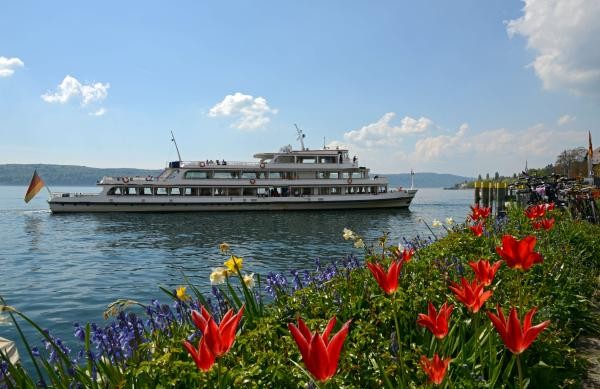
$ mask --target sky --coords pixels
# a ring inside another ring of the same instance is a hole
[[[589,130],[597,148],[600,142],[600,2],[596,0],[314,1],[150,1],[91,2],[71,1],[45,2],[21,1],[3,3],[0,15],[0,163],[51,163],[106,167],[163,168],[168,160],[178,160],[169,132],[174,131],[183,160],[225,159],[231,161],[250,161],[257,152],[275,152],[287,144],[299,149],[294,123],[306,134],[305,145],[312,148],[343,146],[376,173],[437,172],[471,176],[522,171],[527,161],[529,167],[541,167],[554,162],[561,150],[587,145]]]

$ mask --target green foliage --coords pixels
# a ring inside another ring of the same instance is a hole
[[[576,357],[573,343],[581,334],[600,334],[600,323],[591,301],[599,285],[600,267],[600,228],[587,223],[571,220],[568,215],[555,210],[556,226],[550,231],[535,231],[521,209],[512,208],[507,219],[486,221],[485,235],[477,239],[466,226],[454,226],[445,237],[422,249],[403,267],[398,291],[391,297],[384,294],[366,268],[360,268],[288,295],[282,292],[269,305],[263,305],[261,296],[243,284],[241,271],[220,287],[230,305],[238,308],[245,301],[246,313],[234,345],[208,373],[200,372],[180,344],[196,330],[189,321],[174,324],[166,331],[153,333],[149,342],[143,344],[138,352],[151,357],[131,361],[123,371],[111,371],[108,365],[102,374],[113,377],[103,381],[123,387],[214,387],[220,372],[227,387],[246,388],[279,387],[306,387],[310,380],[297,363],[302,359],[287,326],[301,316],[311,329],[323,330],[330,317],[337,316],[336,332],[346,320],[353,320],[340,359],[337,374],[324,386],[338,388],[397,387],[401,376],[406,387],[421,387],[428,381],[419,364],[421,356],[432,357],[434,353],[453,358],[443,385],[451,387],[518,387],[516,358],[507,350],[485,313],[499,304],[506,312],[515,305],[521,317],[534,306],[540,308],[533,324],[548,320],[552,323],[521,356],[523,372],[531,387],[577,387],[586,366]],[[523,273],[502,265],[490,287],[494,294],[479,313],[469,313],[448,289],[449,282],[474,276],[467,262],[484,258],[499,261],[496,249],[505,233],[519,238],[534,234],[538,239],[536,250],[544,256],[544,262]],[[430,300],[437,308],[446,301],[456,304],[450,320],[450,332],[443,340],[437,340],[426,330],[416,324],[417,314],[426,312]],[[384,240],[365,250],[365,260],[381,262],[385,268],[392,258],[393,248],[384,248]],[[400,328],[399,340],[396,336],[395,318]]]

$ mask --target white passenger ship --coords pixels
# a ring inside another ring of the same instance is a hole
[[[417,191],[411,188],[407,190],[390,188],[388,179],[382,176],[370,176],[368,168],[359,166],[357,158],[351,158],[346,149],[328,149],[311,150],[304,147],[300,130],[301,150],[292,150],[291,146],[283,147],[280,152],[255,154],[256,162],[206,161],[171,161],[165,170],[156,177],[104,177],[96,184],[103,188],[100,194],[53,193],[48,202],[53,213],[74,212],[169,212],[194,211],[297,210],[355,209],[378,208],[400,208],[409,206]]]

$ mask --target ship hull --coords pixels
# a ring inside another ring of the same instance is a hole
[[[347,198],[351,196],[318,196],[273,198],[256,198],[234,197],[218,198],[214,197],[178,198],[174,199],[164,198],[151,198],[133,201],[126,199],[118,199],[104,200],[98,195],[93,195],[61,198],[54,198],[49,201],[50,210],[54,213],[129,212],[210,212],[237,211],[287,211],[320,210],[368,209],[391,208],[407,208],[416,194],[416,189],[398,192],[369,195],[352,196],[352,200]]]

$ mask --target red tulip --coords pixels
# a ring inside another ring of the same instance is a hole
[[[544,230],[548,231],[552,229],[555,221],[554,217],[550,219],[545,218],[538,221],[532,221],[532,225],[534,229],[539,230],[543,228]]]
[[[206,338],[204,335],[200,340],[198,346],[197,351],[192,344],[187,341],[184,341],[183,344],[186,349],[193,359],[198,369],[204,371],[204,372],[209,371],[215,362],[215,357],[213,353],[209,350],[206,342]]]
[[[452,304],[448,306],[446,301],[440,308],[438,313],[431,302],[428,302],[428,313],[427,315],[420,313],[418,315],[417,324],[427,328],[436,338],[441,339],[447,335],[448,331],[448,321],[455,305]]]
[[[422,356],[420,361],[423,369],[428,376],[432,383],[439,385],[443,382],[448,366],[451,362],[451,358],[440,358],[436,352],[431,361],[426,356]]]
[[[235,316],[232,309],[228,310],[218,326],[207,310],[203,306],[200,313],[196,311],[192,311],[192,319],[194,323],[201,331],[206,341],[206,345],[215,357],[219,357],[226,353],[231,347],[234,341],[238,326],[243,314],[245,306],[242,306]]]
[[[480,237],[483,233],[483,223],[481,222],[478,223],[472,226],[469,226],[470,229],[476,237]]]
[[[532,205],[527,208],[524,212],[527,217],[532,220],[544,216],[546,212],[546,208],[544,204],[540,204],[536,205]]]
[[[399,273],[403,265],[403,261],[392,261],[388,269],[387,274],[380,264],[368,262],[367,265],[377,282],[383,291],[388,295],[393,293],[397,290],[398,286],[398,281]]]
[[[512,307],[508,320],[504,317],[502,310],[498,304],[497,309],[498,316],[488,311],[487,314],[501,337],[506,347],[514,354],[520,354],[528,348],[538,335],[542,331],[550,324],[549,320],[543,322],[532,327],[532,320],[537,310],[534,306],[525,316],[522,328],[516,309]]]
[[[491,285],[497,271],[503,262],[504,261],[498,261],[491,265],[489,261],[484,259],[474,262],[469,262],[469,266],[472,268],[475,273],[477,280],[485,286]]]
[[[395,256],[397,260],[401,260],[405,262],[409,262],[412,258],[412,257],[415,253],[415,249],[413,248],[404,248],[403,251],[397,250],[396,249]]]
[[[547,211],[551,211],[554,210],[555,206],[555,203],[553,202],[548,203],[544,204]]]
[[[474,313],[477,313],[488,299],[492,296],[492,291],[484,291],[484,285],[480,283],[476,278],[470,283],[463,277],[461,280],[461,286],[454,282],[448,288],[453,291],[457,299],[463,303],[466,307]]]
[[[502,239],[502,246],[496,248],[497,253],[504,259],[508,267],[519,269],[525,271],[531,268],[534,264],[543,262],[543,257],[538,253],[533,251],[536,243],[536,236],[527,236],[520,240],[517,239],[510,235],[504,235]]]
[[[336,323],[336,319],[334,315],[330,320],[325,330],[321,336],[317,331],[313,334],[308,328],[301,318],[298,318],[298,328],[293,323],[289,323],[288,327],[298,347],[307,370],[320,382],[324,382],[334,376],[336,371],[342,347],[349,330],[349,325],[351,320],[347,321],[337,333],[329,341],[329,336]]]
[[[485,219],[490,215],[491,211],[491,207],[481,207],[478,205],[474,205],[476,206],[470,206],[471,210],[471,215],[470,213],[469,218],[473,221],[482,220],[480,219]]]

